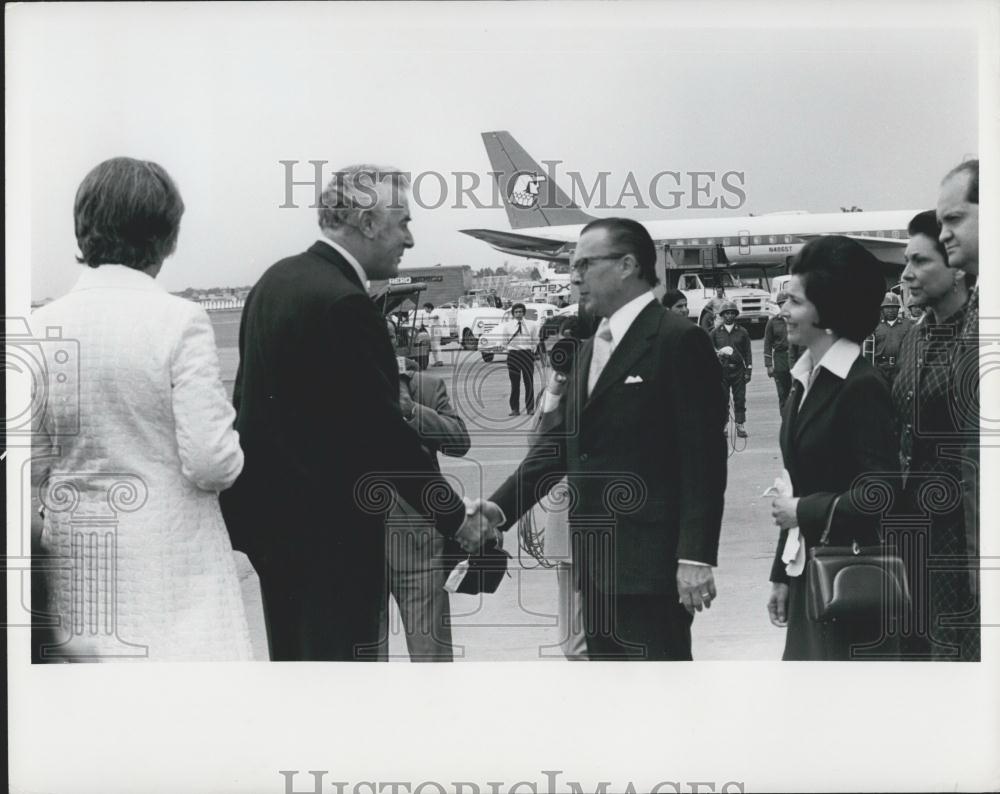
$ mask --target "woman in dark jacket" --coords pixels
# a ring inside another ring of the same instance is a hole
[[[780,440],[784,464],[791,478],[793,495],[776,497],[771,512],[781,531],[771,575],[772,589],[767,608],[773,625],[788,628],[783,660],[841,660],[884,657],[896,651],[883,642],[881,621],[824,624],[811,622],[806,612],[805,576],[802,570],[809,548],[818,545],[829,524],[829,545],[871,545],[878,542],[882,493],[891,492],[891,480],[883,489],[877,482],[878,475],[896,471],[891,399],[885,380],[861,354],[861,344],[878,323],[884,284],[879,261],[857,242],[845,237],[829,236],[809,242],[793,260],[787,300],[782,309],[790,342],[806,349],[792,370],[793,386],[784,409]]]
[[[904,478],[903,499],[908,513],[915,517],[912,540],[907,546],[911,568],[916,574],[910,581],[914,611],[906,632],[905,658],[944,660],[978,661],[980,657],[980,635],[974,574],[968,561],[975,559],[975,545],[969,541],[961,497],[963,472],[957,445],[962,437],[951,362],[962,346],[958,334],[967,313],[971,277],[958,268],[949,268],[946,250],[938,239],[941,229],[933,210],[917,214],[909,224],[910,239],[906,249],[907,266],[901,277],[914,303],[926,310],[922,319],[909,331],[902,344],[892,391],[900,440],[899,457]]]

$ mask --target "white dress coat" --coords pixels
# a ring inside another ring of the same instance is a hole
[[[45,512],[41,541],[48,569],[49,611],[58,615],[57,644],[42,651],[45,659],[72,661],[160,660],[165,661],[250,660],[251,643],[231,544],[220,512],[218,492],[230,486],[242,470],[243,456],[233,424],[234,413],[221,382],[214,334],[207,314],[199,305],[171,295],[145,273],[115,264],[93,269],[86,266],[72,292],[34,312],[30,326],[37,337],[45,338],[46,373],[36,387],[32,476]]]

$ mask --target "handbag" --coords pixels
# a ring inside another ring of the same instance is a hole
[[[833,502],[820,544],[810,549],[806,570],[806,596],[808,617],[812,622],[823,623],[846,620],[853,621],[877,620],[890,608],[908,610],[910,603],[910,595],[904,563],[900,556],[883,545],[881,531],[878,546],[860,546],[856,541],[850,546],[828,546],[828,542],[834,513],[840,498],[839,494]]]
[[[505,575],[509,576],[508,569],[509,553],[499,546],[488,548],[478,554],[467,554],[455,540],[447,538],[442,555],[449,559],[459,558],[452,571],[452,576],[456,575],[457,568],[464,565],[466,569],[464,575],[452,592],[474,595],[485,593],[493,593],[497,590]]]

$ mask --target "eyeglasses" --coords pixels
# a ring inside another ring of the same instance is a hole
[[[576,259],[571,266],[571,270],[575,273],[580,275],[584,275],[593,262],[605,260],[612,260],[619,259],[631,252],[623,252],[591,257],[587,257]]]

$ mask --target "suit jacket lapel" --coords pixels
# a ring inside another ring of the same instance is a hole
[[[819,373],[799,407],[798,413],[794,420],[793,437],[798,438],[809,422],[821,415],[826,406],[836,395],[840,391],[843,381],[822,367]]]
[[[803,386],[798,380],[793,379],[791,389],[784,410],[783,420],[779,435],[779,443],[784,459],[788,464],[790,474],[793,468],[791,464],[793,447],[791,442],[795,435],[795,427],[802,398]]]
[[[623,338],[617,345],[596,383],[592,394],[588,395],[587,404],[589,405],[613,384],[628,372],[629,368],[647,352],[650,346],[650,341],[658,331],[661,313],[657,311],[659,305],[655,300],[646,305],[636,318]],[[585,387],[589,376],[590,360],[592,353],[593,340],[591,340],[591,356],[587,357],[587,365],[583,382]]]

